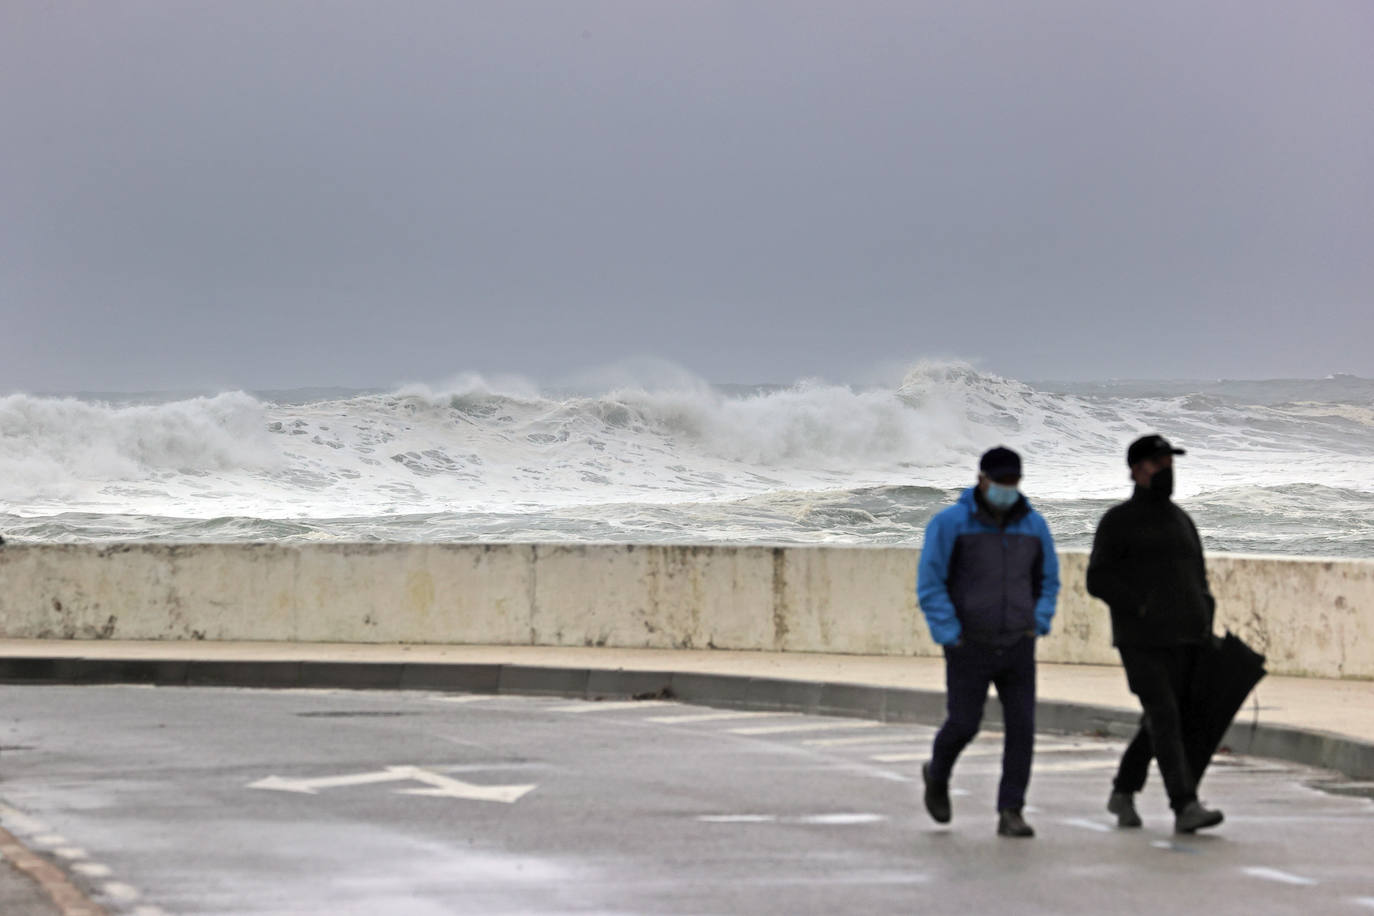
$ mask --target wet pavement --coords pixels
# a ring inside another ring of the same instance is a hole
[[[1374,808],[1370,788],[1325,771],[1255,758],[1220,757],[1202,787],[1205,800],[1227,811],[1223,827],[1194,837],[1175,837],[1157,773],[1139,800],[1145,828],[1120,831],[1103,808],[1121,741],[1078,736],[1040,735],[1027,816],[1039,834],[1031,841],[995,837],[999,736],[985,732],[961,758],[953,779],[955,816],[948,828],[932,824],[920,806],[919,769],[934,730],[924,726],[794,714],[721,710],[669,702],[603,702],[504,695],[202,688],[0,686],[0,824],[68,873],[97,903],[118,914],[774,913],[1159,913],[1374,913]]]

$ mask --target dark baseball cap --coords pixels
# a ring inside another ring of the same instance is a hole
[[[979,465],[979,470],[990,478],[994,479],[1007,476],[1021,476],[1021,461],[1019,456],[1014,450],[999,446],[989,450],[982,455]]]
[[[1166,454],[1179,455],[1187,454],[1184,449],[1176,448],[1166,439],[1156,434],[1149,434],[1136,440],[1128,447],[1127,458],[1128,466],[1133,466],[1141,461],[1161,456]]]

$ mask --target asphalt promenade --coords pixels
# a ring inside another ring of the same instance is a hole
[[[319,686],[367,689],[408,688],[587,696],[630,696],[665,691],[687,702],[743,708],[754,707],[938,724],[943,713],[944,666],[941,658],[705,650],[670,650],[570,647],[349,644],[257,642],[0,640],[0,683],[99,683],[128,682],[244,686]],[[1337,770],[1352,778],[1374,780],[1374,681],[1266,676],[1237,717],[1227,741],[1234,751]],[[1119,666],[1041,664],[1038,668],[1038,728],[1043,731],[1130,734],[1140,711]],[[989,703],[989,722],[999,721],[994,698]]]
[[[942,659],[721,651],[491,646],[0,640],[0,684],[87,684],[132,683],[209,686],[451,690],[464,692],[567,696],[588,699],[659,696],[702,705],[855,717],[936,725],[943,715],[943,663]],[[1350,779],[1374,781],[1374,682],[1266,677],[1245,706],[1223,745],[1238,754],[1275,758],[1338,771]],[[1133,731],[1139,710],[1119,667],[1040,664],[1038,730],[1048,733],[1123,736]],[[25,916],[95,912],[80,902],[49,903],[60,888],[60,874],[43,893],[33,894],[34,878],[43,878],[43,863],[20,847],[5,846],[3,854],[15,868],[0,869],[0,899],[6,913]],[[994,727],[1000,717],[995,699],[989,699],[987,722]],[[3,751],[0,747],[0,796],[3,792]]]

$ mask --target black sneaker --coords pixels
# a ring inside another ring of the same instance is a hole
[[[931,817],[938,823],[944,824],[950,822],[952,815],[951,806],[947,783],[938,783],[932,782],[929,776],[929,762],[922,764],[922,774],[925,785],[924,798],[925,806]]]
[[[1199,829],[1212,827],[1222,823],[1224,816],[1220,810],[1205,809],[1197,800],[1187,803],[1184,808],[1176,812],[1175,833],[1192,833]]]
[[[999,819],[997,833],[1001,836],[1027,838],[1035,836],[1034,831],[1024,820],[1020,809],[1006,809],[999,812]]]
[[[1113,791],[1107,804],[1107,810],[1117,816],[1119,828],[1139,828],[1143,823],[1135,808],[1133,800],[1133,794]]]

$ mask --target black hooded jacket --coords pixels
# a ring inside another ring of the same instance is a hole
[[[1148,488],[1137,486],[1131,499],[1108,510],[1097,527],[1087,573],[1087,591],[1110,605],[1114,646],[1153,647],[1203,642],[1211,636],[1215,602],[1208,585],[1200,539],[1191,518],[1167,497],[1155,493]]]

